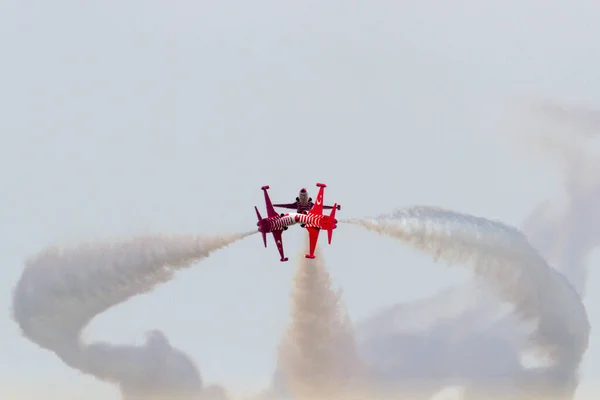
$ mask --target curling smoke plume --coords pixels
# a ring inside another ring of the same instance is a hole
[[[506,377],[507,382],[527,380],[531,375],[524,371],[520,359],[524,345],[522,323],[501,309],[496,297],[477,286],[474,280],[443,291],[429,298],[392,306],[357,324],[357,336],[363,357],[375,368],[379,384],[395,386],[404,390],[416,380],[427,378],[430,394],[453,382],[461,382],[467,390],[462,398],[479,400],[476,391],[491,378]],[[555,113],[546,103],[536,109],[554,120],[550,124],[539,121],[520,135],[519,142],[525,139],[545,155],[555,156],[552,161],[560,160],[565,173],[566,199],[557,197],[543,203],[532,213],[523,226],[531,243],[542,253],[552,266],[564,274],[581,295],[585,295],[587,280],[586,257],[599,243],[600,235],[597,231],[600,199],[600,183],[598,157],[594,158],[588,153],[590,133],[600,133],[589,117],[600,113],[574,107],[561,107],[571,111]],[[562,379],[548,374],[547,379],[560,386]],[[431,396],[426,395],[419,398],[427,399]],[[562,124],[556,124],[557,116]]]
[[[317,250],[315,260],[306,259],[301,253],[298,258],[291,297],[291,322],[279,347],[279,356],[278,365],[285,385],[292,398],[296,400],[333,399],[346,399],[355,398],[362,390],[361,384],[363,376],[362,366],[355,343],[353,327],[341,299],[341,292],[333,291],[331,279],[325,267],[321,252]]]
[[[529,135],[528,139],[534,142],[547,155],[557,157],[561,164],[564,175],[565,192],[561,202],[555,199],[541,203],[523,224],[523,229],[532,243],[546,258],[549,262],[563,273],[575,287],[582,297],[586,295],[587,271],[585,265],[588,256],[600,243],[600,162],[598,156],[590,155],[588,129],[591,117],[597,122],[595,134],[600,133],[600,112],[596,110],[553,105],[544,108],[551,117],[557,114],[573,126],[579,126],[579,129],[561,129],[553,124],[538,135]]]
[[[476,275],[492,288],[500,299],[512,305],[522,320],[535,326],[529,340],[539,356],[546,358],[548,366],[515,378],[523,393],[551,395],[555,398],[567,398],[572,395],[576,385],[578,368],[588,344],[589,328],[586,312],[577,293],[561,274],[551,269],[520,232],[503,224],[472,216],[430,207],[414,207],[372,219],[359,219],[346,221],[398,239],[449,263],[462,263],[471,265]]]
[[[204,236],[142,236],[114,243],[91,243],[69,248],[50,247],[43,250],[28,261],[14,292],[13,315],[25,336],[42,347],[52,351],[67,365],[119,386],[124,400],[143,399],[190,399],[207,398],[208,391],[203,392],[201,376],[193,362],[183,353],[171,347],[166,337],[159,331],[150,332],[145,346],[120,346],[104,343],[84,344],[81,339],[82,330],[98,314],[134,296],[151,291],[155,287],[172,279],[176,271],[189,267],[214,252],[254,233],[255,231],[241,234]],[[213,387],[210,392],[221,397],[225,394]]]

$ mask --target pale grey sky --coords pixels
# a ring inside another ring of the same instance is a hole
[[[521,153],[508,133],[516,123],[510,107],[524,97],[538,96],[593,105],[600,105],[600,56],[600,7],[593,1],[447,2],[304,2],[294,5],[277,2],[107,1],[95,4],[74,1],[28,2],[5,0],[0,2],[0,133],[0,176],[4,185],[0,214],[5,250],[1,254],[0,330],[4,361],[0,364],[0,398],[13,393],[52,394],[51,398],[119,398],[116,390],[65,366],[56,356],[21,338],[15,323],[9,317],[10,296],[26,257],[50,243],[122,235],[148,231],[185,232],[245,231],[255,226],[254,204],[264,208],[260,186],[269,183],[274,201],[291,201],[301,186],[314,191],[314,182],[327,182],[326,200],[342,203],[341,217],[373,215],[411,204],[437,205],[519,225],[537,203],[560,190],[558,169]],[[275,349],[286,322],[292,265],[279,263],[274,247],[266,250],[255,235],[215,255],[149,295],[138,297],[98,317],[89,327],[87,336],[117,343],[140,342],[146,329],[161,328],[174,344],[195,358],[206,381],[220,383],[238,392],[266,387],[273,371]],[[335,282],[343,287],[351,317],[358,320],[387,304],[422,297],[467,276],[433,263],[420,254],[355,227],[340,227],[323,251]],[[600,377],[594,330],[584,370],[586,381]],[[301,230],[290,229],[284,237],[286,253],[294,257],[304,243]],[[598,295],[591,290],[586,302],[599,304]],[[598,308],[588,310],[593,325]],[[592,269],[590,288],[599,281]]]

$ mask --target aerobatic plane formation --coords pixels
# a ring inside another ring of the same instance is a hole
[[[331,244],[333,230],[337,228],[337,220],[335,217],[336,211],[341,209],[341,205],[325,206],[323,203],[325,184],[317,182],[316,186],[320,188],[315,202],[313,203],[307,192],[303,187],[300,192],[295,203],[273,205],[267,191],[270,187],[268,185],[261,188],[264,193],[267,214],[266,218],[262,218],[261,214],[255,205],[255,209],[258,220],[257,224],[258,230],[262,235],[265,248],[267,244],[266,234],[271,232],[279,252],[281,263],[289,260],[284,254],[282,239],[282,233],[290,226],[300,223],[302,228],[306,228],[309,235],[309,251],[305,256],[306,258],[315,259],[314,253],[321,230],[326,230],[328,234],[328,244]],[[287,213],[277,213],[274,207],[278,207],[295,209],[297,212]],[[323,215],[323,209],[331,209],[331,215]]]

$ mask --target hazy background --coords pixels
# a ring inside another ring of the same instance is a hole
[[[487,5],[472,1],[450,3],[344,2],[285,4],[274,2],[105,2],[92,5],[74,2],[21,2],[0,0],[0,176],[3,187],[0,209],[2,241],[0,340],[3,358],[0,364],[0,398],[15,395],[68,399],[118,399],[117,389],[68,368],[53,355],[22,339],[8,312],[11,291],[21,272],[24,258],[49,243],[145,232],[226,232],[250,229],[255,225],[254,204],[264,208],[260,186],[270,184],[274,201],[292,201],[300,187],[307,187],[314,197],[316,181],[327,182],[326,202],[340,201],[344,217],[376,214],[409,204],[434,204],[519,225],[541,200],[556,195],[561,183],[558,166],[519,150],[513,134],[522,128],[523,99],[540,97],[591,105],[599,104],[600,7],[590,1],[554,2],[526,1]],[[292,265],[279,263],[275,248],[263,249],[260,237],[253,236],[215,255],[152,294],[136,298],[98,317],[89,327],[86,337],[117,343],[140,343],[148,329],[161,328],[173,345],[187,352],[198,364],[206,383],[218,382],[237,394],[267,387],[275,366],[275,350],[288,318]],[[335,283],[344,288],[344,299],[353,321],[367,317],[384,305],[429,296],[440,288],[463,280],[468,274],[433,264],[426,257],[351,226],[335,232],[332,246],[323,246],[323,256]],[[584,387],[600,377],[594,330],[583,370]],[[286,250],[292,257],[304,243],[302,231],[291,228],[283,238]],[[591,289],[585,299],[592,326],[598,316],[599,295]],[[599,284],[592,267],[588,287]]]

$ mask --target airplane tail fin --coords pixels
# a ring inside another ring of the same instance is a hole
[[[255,209],[257,217],[259,222],[257,224],[259,227],[259,231],[260,231],[262,235],[265,248],[267,247],[267,244],[266,233],[263,229],[261,225],[261,222],[263,219],[260,214],[257,207],[255,205]]]
[[[333,221],[333,226],[329,229],[327,230],[328,238],[328,244],[331,244],[333,232],[333,229],[335,229],[337,225],[337,221],[335,218],[335,216],[337,208],[337,203],[335,203],[332,208],[332,210],[331,212],[330,217]]]
[[[262,218],[259,212],[257,207],[255,205],[255,209],[257,217],[259,222],[263,219]]]

